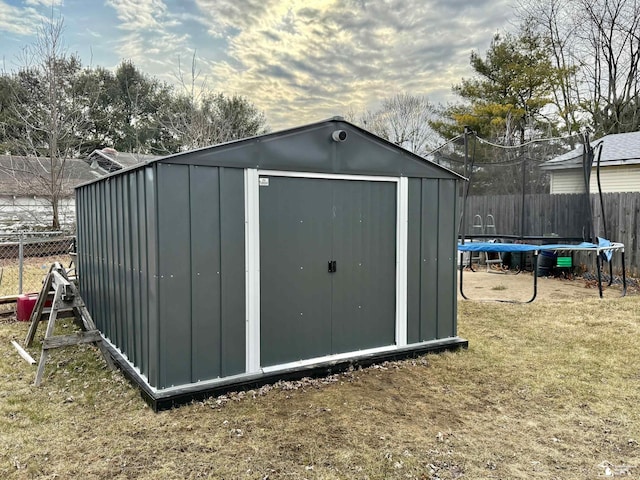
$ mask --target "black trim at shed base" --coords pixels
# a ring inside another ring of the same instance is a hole
[[[213,385],[191,384],[160,392],[154,392],[127,360],[107,341],[103,341],[114,360],[129,380],[140,388],[142,396],[152,409],[156,412],[169,409],[192,402],[223,394],[232,391],[239,391],[257,388],[264,385],[274,383],[280,380],[297,380],[307,377],[315,378],[345,371],[352,367],[365,367],[379,363],[417,357],[427,353],[437,353],[468,348],[468,340],[457,337],[452,337],[380,353],[370,354],[313,365],[297,367],[276,372],[249,374],[229,378]]]

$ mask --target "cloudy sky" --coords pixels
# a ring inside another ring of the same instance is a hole
[[[426,96],[435,103],[451,100],[451,85],[470,75],[469,56],[472,50],[485,52],[494,33],[509,28],[513,13],[511,0],[52,0],[0,0],[0,53],[6,71],[16,69],[17,55],[24,46],[32,42],[38,26],[53,11],[62,14],[65,24],[64,41],[68,51],[79,55],[84,64],[112,68],[124,59],[131,59],[141,70],[168,81],[175,81],[179,60],[188,67],[195,50],[202,79],[206,78],[208,88],[230,94],[245,95],[265,113],[272,128],[279,129],[320,120],[336,115],[376,108],[381,99],[402,92]]]

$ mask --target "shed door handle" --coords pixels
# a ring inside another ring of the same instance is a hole
[[[329,273],[333,273],[336,272],[336,261],[334,260],[328,262],[328,271]]]

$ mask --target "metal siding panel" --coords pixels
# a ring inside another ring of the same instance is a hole
[[[88,194],[91,198],[92,205],[90,222],[88,226],[93,232],[94,237],[93,242],[94,251],[93,252],[93,272],[94,278],[93,309],[91,312],[97,327],[102,331],[106,321],[104,309],[104,301],[103,299],[104,293],[102,289],[103,280],[102,275],[102,238],[104,227],[100,222],[101,200],[100,195],[99,184],[91,185],[92,188],[88,189]]]
[[[159,270],[160,371],[160,388],[191,383],[191,288],[189,196],[189,166],[184,166],[159,164],[157,171],[157,183]]]
[[[160,376],[160,336],[162,332],[159,316],[159,306],[160,302],[158,268],[159,261],[158,228],[157,181],[158,163],[145,169],[145,214],[147,221],[147,253],[148,317],[148,379],[151,386],[156,387],[161,387]]]
[[[122,211],[123,231],[123,242],[122,246],[124,255],[124,259],[122,267],[123,273],[124,307],[128,349],[130,362],[136,363],[137,350],[136,349],[136,340],[138,336],[135,326],[133,311],[133,306],[134,300],[132,295],[133,285],[132,252],[132,210],[130,180],[133,176],[132,172],[122,176],[123,196],[123,207]]]
[[[227,376],[244,372],[246,368],[246,349],[245,246],[244,190],[244,173],[243,169],[227,168],[220,168],[220,219],[221,281],[221,334],[222,338],[221,351],[221,376]]]
[[[87,203],[85,199],[85,190],[79,189],[75,191],[76,215],[76,243],[78,254],[76,258],[76,272],[80,272],[88,270],[86,266],[89,262],[87,256],[91,250],[84,245],[90,243],[90,238],[87,237],[86,222],[84,211],[87,207]],[[90,289],[89,286],[89,275],[78,276],[79,287],[80,293],[84,298]],[[85,298],[85,303],[91,312],[91,304],[89,299]]]
[[[115,244],[116,258],[116,286],[117,312],[116,316],[118,323],[118,328],[120,339],[120,348],[128,357],[131,353],[129,347],[129,336],[127,331],[126,314],[124,292],[124,276],[123,272],[124,260],[124,218],[123,211],[124,207],[123,176],[114,177],[116,199],[115,203],[114,214],[114,222],[116,229],[116,240]]]
[[[104,297],[105,299],[105,276],[106,274],[104,266],[105,257],[104,252],[104,239],[106,224],[105,226],[103,213],[104,207],[104,199],[103,194],[104,182],[90,185],[94,187],[93,194],[95,197],[95,206],[94,210],[95,214],[94,223],[94,227],[97,233],[96,238],[97,245],[96,257],[97,289],[96,300],[98,304],[96,315],[96,324],[103,334],[108,337],[108,331],[109,319],[106,311]]]
[[[90,231],[92,236],[91,269],[92,284],[91,301],[91,314],[98,328],[104,323],[104,319],[102,305],[102,299],[100,269],[101,252],[100,249],[100,240],[103,226],[98,226],[99,222],[99,201],[97,185],[92,185],[92,188],[86,189],[87,198],[90,205],[90,210],[88,211],[86,229]]]
[[[117,251],[116,247],[117,239],[117,231],[115,223],[115,210],[116,196],[114,179],[107,183],[108,204],[107,202],[108,227],[108,248],[109,276],[109,280],[107,304],[109,308],[112,327],[113,339],[114,344],[121,348],[120,341],[119,321],[117,295]]]
[[[218,168],[193,166],[190,169],[191,260],[192,270],[192,347],[193,381],[197,381],[215,378],[221,376],[221,315],[220,218],[220,193]]]
[[[122,311],[121,288],[121,271],[120,267],[121,261],[121,246],[120,235],[121,237],[120,210],[122,207],[122,202],[120,190],[120,176],[113,178],[111,182],[112,198],[111,210],[112,224],[113,280],[113,288],[114,294],[112,298],[114,306],[114,317],[116,325],[116,340],[119,347],[126,355],[127,351],[126,340],[126,335],[124,331],[124,325]]]
[[[76,273],[80,281],[80,292],[84,301],[93,318],[96,310],[96,292],[95,283],[96,279],[95,262],[95,256],[97,252],[95,245],[95,239],[98,233],[97,231],[89,227],[91,220],[91,213],[95,206],[95,202],[90,195],[90,190],[85,188],[77,191],[76,211],[78,226],[78,236],[76,246],[78,263],[76,266]]]
[[[92,215],[95,207],[95,200],[90,194],[92,189],[85,188],[76,192],[79,197],[76,206],[76,212],[78,216],[78,222],[82,222],[82,226],[79,225],[78,232],[84,238],[81,243],[79,237],[76,244],[78,260],[82,256],[84,261],[78,264],[76,272],[81,284],[81,294],[92,316],[95,317],[96,307],[96,289],[95,285],[97,278],[95,261],[97,252],[96,243],[96,239],[99,232],[90,227]]]
[[[145,375],[149,375],[149,324],[150,320],[149,311],[149,298],[148,293],[153,277],[149,271],[148,253],[150,249],[147,220],[147,198],[146,189],[148,188],[145,182],[145,170],[138,170],[136,173],[138,218],[139,226],[136,240],[138,245],[139,257],[139,308],[138,312],[139,316],[140,345],[141,349],[140,354],[140,361],[138,365],[141,372]]]
[[[108,210],[108,227],[109,233],[108,246],[109,274],[110,272],[109,283],[109,296],[107,301],[109,305],[112,325],[113,341],[120,349],[124,349],[121,345],[120,330],[120,319],[118,314],[119,304],[117,298],[118,293],[117,286],[117,233],[115,205],[116,203],[116,191],[114,178],[107,185],[109,201],[107,206]]]
[[[88,270],[87,272],[90,291],[87,295],[90,307],[90,312],[97,326],[101,324],[99,305],[100,305],[99,276],[99,261],[100,257],[99,244],[100,229],[97,228],[97,210],[98,206],[97,191],[97,185],[93,185],[82,190],[82,194],[85,201],[83,202],[84,218],[84,228],[85,234],[90,236],[89,247],[90,251],[85,253],[89,254],[90,263],[90,267],[83,267]]]
[[[421,250],[422,214],[421,209],[422,183],[420,179],[409,179],[408,208],[408,223],[407,282],[407,339],[409,344],[419,342],[420,340],[420,319],[421,277],[420,273],[421,269]]]
[[[432,178],[454,178],[455,174],[435,164],[420,158],[367,132],[361,130],[345,122],[329,121],[317,124],[198,150],[168,157],[159,161],[166,163],[220,167],[249,168],[326,173],[337,173],[361,175],[383,175]],[[342,129],[348,132],[346,141],[338,143],[333,141],[331,137],[333,130]]]
[[[438,267],[437,271],[438,291],[438,327],[437,332],[438,338],[445,338],[455,335],[455,313],[456,291],[456,279],[455,275],[457,243],[456,230],[456,182],[452,180],[439,180],[438,223]]]
[[[321,126],[302,133],[297,132],[276,137],[263,139],[259,145],[259,165],[260,169],[307,171],[323,171],[328,172],[333,171],[333,163],[332,146],[336,144],[331,139],[331,128],[327,126]]]
[[[115,342],[115,331],[114,320],[112,315],[111,300],[112,290],[111,281],[111,272],[112,270],[110,248],[111,243],[110,240],[112,232],[110,228],[110,209],[111,211],[110,203],[111,197],[109,193],[109,182],[102,184],[103,188],[101,194],[103,199],[102,206],[102,221],[104,226],[102,238],[103,266],[104,279],[103,284],[103,304],[105,311],[105,318],[108,323],[108,330],[110,338]]]
[[[140,369],[142,358],[141,316],[140,313],[141,297],[140,290],[140,251],[139,234],[141,227],[139,220],[138,191],[138,172],[134,171],[127,176],[128,184],[128,207],[130,219],[128,240],[130,244],[130,250],[129,279],[130,285],[128,289],[129,295],[129,302],[130,328],[133,335],[133,349],[134,355],[130,360]]]
[[[366,133],[353,129],[348,130],[347,140],[341,143],[336,143],[330,140],[331,130],[326,137],[331,144],[335,145],[338,159],[335,173],[403,176],[412,177],[445,178],[452,178],[451,173],[432,163],[416,158],[404,150],[380,140],[373,139]]]
[[[100,195],[99,184],[91,185],[92,188],[88,189],[88,194],[91,198],[92,206],[90,215],[91,217],[88,226],[93,232],[94,237],[93,242],[94,251],[93,252],[93,273],[94,277],[93,308],[91,313],[97,326],[101,332],[106,320],[103,303],[102,278],[102,250],[101,250],[104,225],[100,223],[101,200]]]
[[[331,274],[332,284],[332,354],[395,344],[396,257],[396,184],[387,182],[348,181],[344,180],[324,180],[331,184],[333,201],[332,243],[333,247],[332,259],[337,262],[336,272]]]
[[[453,335],[458,336],[457,323],[458,289],[458,254],[457,247],[460,224],[461,216],[461,212],[459,209],[459,205],[460,199],[457,193],[459,189],[460,181],[458,180],[453,180],[453,186],[454,192],[452,197],[453,209],[452,215],[454,219],[453,242],[453,259],[452,266],[453,272],[452,287],[452,294],[451,299],[453,307],[452,318],[453,316]]]
[[[84,266],[78,266],[78,272],[79,278],[86,277],[86,284],[82,287],[89,290],[86,293],[82,291],[83,299],[88,303],[92,317],[97,321],[95,317],[98,309],[98,285],[97,287],[98,275],[97,266],[99,257],[98,242],[99,230],[94,228],[96,215],[96,207],[95,188],[82,189],[82,194],[83,202],[82,206],[83,230],[86,241],[83,248],[87,248],[90,250],[83,253],[87,262]],[[78,255],[80,254],[79,246],[77,243]]]
[[[102,305],[105,322],[106,333],[110,339],[113,338],[113,320],[111,316],[111,310],[109,300],[110,268],[109,243],[110,233],[108,219],[110,218],[108,214],[109,210],[107,190],[108,184],[102,182],[100,192],[101,200],[100,223],[105,226],[102,228],[101,243],[102,243],[101,250],[102,255],[101,264],[102,276],[101,274],[102,284]]]
[[[96,297],[98,311],[96,312],[97,320],[96,326],[109,338],[110,319],[107,312],[105,299],[107,295],[106,288],[106,266],[105,237],[106,233],[105,214],[104,182],[96,185],[93,195],[95,195],[96,207],[95,211],[96,215],[95,221],[97,250],[96,250],[98,258],[96,259],[97,275],[98,276],[96,284],[97,292]]]
[[[267,366],[327,355],[331,350],[331,281],[326,264],[331,258],[331,207],[330,184],[324,180],[278,177],[267,177],[270,185],[260,187],[260,210],[261,366]]]
[[[93,250],[93,268],[92,272],[93,278],[92,308],[91,313],[95,323],[101,331],[105,321],[103,305],[103,293],[101,289],[102,282],[101,273],[101,260],[102,256],[101,247],[101,241],[102,231],[104,226],[99,223],[100,201],[98,185],[91,185],[92,188],[87,189],[87,194],[91,199],[91,208],[89,221],[87,227],[92,231],[93,237],[93,242],[92,246]]]
[[[86,208],[86,203],[84,199],[84,193],[82,189],[75,190],[76,218],[76,246],[78,247],[87,241],[85,229],[85,221],[83,208]],[[76,258],[77,262],[76,269],[79,273],[82,269],[81,267],[85,261],[83,255],[87,253],[88,249],[84,248],[82,254],[79,253]],[[80,293],[87,290],[86,286],[87,278],[78,277]]]
[[[78,245],[85,240],[84,221],[84,217],[82,207],[85,203],[83,198],[82,191],[77,189],[74,193],[75,197],[75,202],[76,208],[75,212],[76,218],[76,245]],[[82,291],[83,285],[83,280],[79,277],[78,282],[80,291]],[[78,272],[80,269],[79,265],[81,262],[81,255],[77,255],[77,260],[78,264],[77,268]]]
[[[421,291],[420,310],[421,314],[420,321],[420,341],[426,341],[438,338],[438,283],[438,213],[439,207],[438,180],[422,179],[422,200],[421,204],[422,212],[421,245]]]
[[[107,271],[106,280],[107,278],[107,287],[105,303],[109,320],[110,330],[109,330],[111,342],[119,347],[119,341],[116,320],[117,315],[115,311],[115,276],[114,257],[115,259],[114,246],[113,209],[113,203],[114,199],[112,193],[113,181],[105,182],[105,204],[104,202],[106,224],[105,225],[105,260]]]
[[[101,272],[100,278],[101,280],[101,302],[105,328],[108,338],[113,338],[112,330],[113,328],[108,299],[109,295],[108,287],[109,283],[109,270],[108,237],[110,234],[107,223],[107,215],[108,209],[107,200],[107,183],[102,183],[99,190],[100,200],[100,216],[99,221],[102,226],[100,238],[101,246],[100,250],[101,254],[100,268]]]
[[[124,292],[124,224],[123,212],[124,208],[123,189],[123,176],[119,176],[115,178],[116,203],[114,211],[116,230],[116,241],[115,245],[116,257],[116,278],[117,282],[115,286],[116,290],[118,328],[121,348],[127,355],[131,354],[128,348],[129,342],[126,321],[126,314]]]

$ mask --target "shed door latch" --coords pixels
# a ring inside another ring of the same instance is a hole
[[[328,261],[328,272],[331,273],[335,273],[336,271],[336,261],[334,260],[330,261]]]

